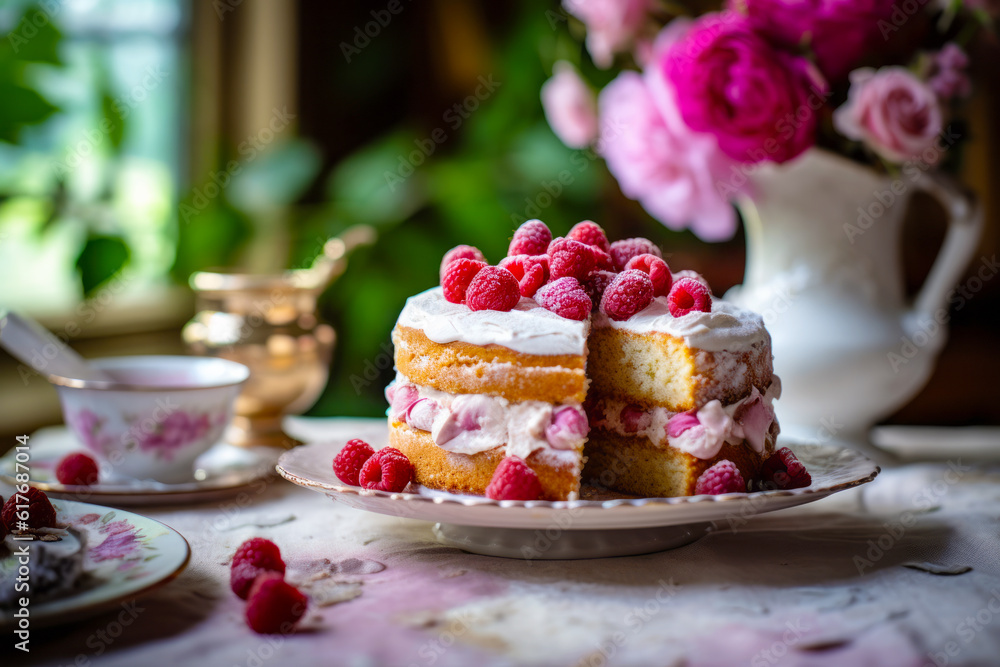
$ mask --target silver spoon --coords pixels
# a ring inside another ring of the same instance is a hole
[[[106,372],[91,365],[68,345],[32,319],[0,307],[0,345],[16,358],[44,376],[55,375],[72,379],[114,382],[114,378]]]

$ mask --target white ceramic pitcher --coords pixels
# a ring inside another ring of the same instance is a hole
[[[746,226],[747,262],[744,283],[727,292],[726,298],[763,314],[773,341],[775,371],[782,379],[783,393],[775,408],[783,433],[797,438],[867,443],[868,428],[912,398],[926,382],[946,337],[949,296],[976,248],[983,220],[977,203],[932,171],[912,165],[893,178],[827,151],[813,149],[789,164],[761,168],[752,176],[754,191],[740,206]],[[927,191],[942,203],[950,219],[946,238],[932,270],[912,304],[905,300],[901,259],[901,226],[911,195],[917,190]]]

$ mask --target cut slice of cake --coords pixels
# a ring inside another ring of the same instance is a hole
[[[614,490],[650,497],[665,497],[694,494],[696,482],[705,470],[722,459],[734,462],[746,481],[759,476],[763,462],[772,455],[778,431],[772,404],[780,394],[780,383],[773,374],[770,338],[759,315],[716,299],[710,312],[693,312],[678,318],[670,314],[667,297],[656,297],[647,308],[624,321],[615,321],[601,313],[595,314],[593,330],[589,340],[588,374],[593,381],[587,403],[591,429],[586,449],[588,461],[583,478]]]

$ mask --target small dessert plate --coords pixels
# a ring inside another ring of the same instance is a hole
[[[813,483],[807,488],[747,493],[666,498],[638,498],[583,488],[581,499],[570,501],[496,501],[477,496],[461,495],[411,486],[412,492],[394,493],[364,489],[343,484],[332,472],[331,462],[347,439],[301,446],[284,453],[277,464],[278,473],[293,483],[318,491],[337,501],[355,508],[393,516],[438,522],[433,531],[441,542],[476,553],[519,558],[557,559],[620,556],[660,551],[690,543],[712,530],[713,523],[727,524],[730,519],[748,519],[756,515],[808,503],[873,480],[881,468],[858,451],[829,445],[781,443],[791,448],[811,473]],[[369,441],[376,449],[387,443],[388,431],[385,426],[380,438]]]
[[[55,470],[60,460],[67,454],[76,451],[90,453],[66,427],[49,427],[41,429],[29,437],[30,457],[27,465],[30,471],[30,484],[44,491],[51,497],[83,501],[105,502],[115,506],[144,506],[203,502],[231,496],[272,474],[279,451],[269,447],[243,448],[219,442],[195,460],[191,481],[176,483],[165,483],[152,480],[141,480],[121,475],[108,474],[102,465],[102,481],[92,486],[63,485],[56,480]],[[0,459],[0,480],[13,485],[15,481],[15,451],[11,451]]]
[[[83,544],[82,571],[71,590],[53,598],[30,603],[30,624],[32,629],[74,621],[114,608],[124,601],[133,599],[150,592],[177,577],[189,563],[190,551],[187,541],[173,529],[155,520],[125,511],[80,502],[52,499],[59,524],[68,526],[79,535]],[[4,609],[0,619],[0,628],[7,632],[17,625],[16,609]]]

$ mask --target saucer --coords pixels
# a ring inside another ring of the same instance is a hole
[[[805,488],[740,493],[662,498],[640,498],[582,488],[581,499],[569,501],[497,501],[479,496],[455,494],[412,485],[409,492],[393,493],[346,485],[335,477],[330,462],[346,442],[346,438],[300,446],[282,454],[277,466],[279,474],[294,483],[326,495],[333,500],[357,509],[394,516],[436,522],[435,533],[440,542],[476,553],[506,557],[553,559],[606,557],[648,553],[676,547],[698,539],[715,525],[747,520],[764,513],[810,503],[873,480],[880,470],[874,462],[855,450],[832,445],[786,443],[812,474],[812,484]],[[383,424],[380,436],[369,441],[376,449],[386,444],[389,430]],[[541,534],[545,549],[535,548]]]
[[[152,480],[141,480],[118,474],[107,475],[102,465],[102,481],[91,486],[63,485],[56,480],[55,470],[60,460],[71,452],[88,452],[65,426],[42,428],[29,437],[30,457],[28,462],[31,484],[47,493],[50,497],[84,501],[105,502],[114,505],[144,506],[202,502],[232,496],[253,484],[260,483],[273,472],[280,451],[265,447],[243,448],[219,442],[196,459],[191,481],[179,483],[165,483]],[[11,451],[0,459],[0,480],[15,485],[15,451]]]

